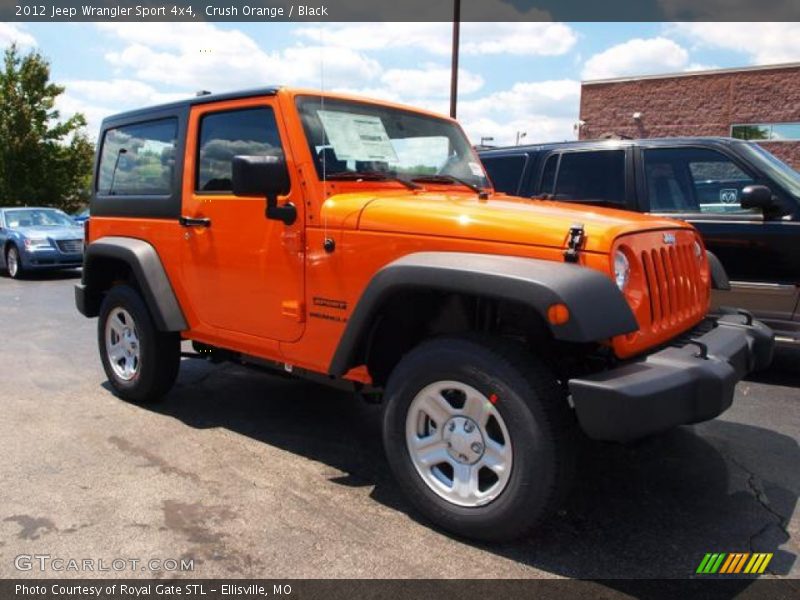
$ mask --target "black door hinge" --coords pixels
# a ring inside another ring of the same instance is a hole
[[[575,263],[578,262],[580,249],[585,239],[585,233],[583,224],[573,224],[569,230],[567,241],[567,248],[564,252],[564,256],[565,262]]]

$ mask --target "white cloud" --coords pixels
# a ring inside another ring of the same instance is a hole
[[[516,132],[527,132],[526,140],[541,142],[574,139],[573,126],[579,112],[580,82],[572,80],[553,80],[534,82],[517,82],[509,89],[492,93],[478,99],[460,101],[458,107],[459,119],[473,142],[478,143],[481,137],[494,137],[493,144],[506,145],[516,142]]]
[[[318,87],[403,103],[445,114],[449,107],[450,67],[442,61],[426,62],[424,57],[407,68],[383,69],[377,59],[384,48],[403,48],[405,52],[447,56],[450,51],[450,25],[446,23],[411,23],[347,24],[317,28],[303,26],[297,29],[298,44],[274,51],[265,51],[254,39],[238,30],[223,30],[213,23],[103,23],[96,26],[112,42],[105,56],[115,73],[114,81],[70,81],[58,107],[67,115],[78,110],[86,114],[91,134],[95,134],[102,119],[108,114],[135,107],[161,103],[205,88],[216,92],[273,83]],[[570,139],[579,104],[579,82],[571,80],[520,82],[508,89],[478,96],[485,84],[484,77],[467,69],[459,70],[459,119],[475,143],[483,136],[491,136],[497,144],[513,143],[517,131],[527,131],[529,141]],[[462,52],[475,55],[514,54],[523,55],[564,53],[575,43],[576,35],[569,27],[555,23],[465,23],[462,32]]]
[[[468,99],[460,99],[458,105],[458,119],[472,142],[477,145],[482,137],[493,137],[493,145],[509,145],[515,143],[517,131],[527,133],[524,141],[534,142],[561,141],[575,138],[573,126],[579,115],[580,82],[573,80],[553,80],[515,83],[511,88]],[[404,103],[444,115],[449,112],[449,100],[448,95],[410,98],[390,90],[385,86],[380,88],[341,88],[337,90],[366,97]]]
[[[36,45],[36,40],[32,35],[26,32],[19,26],[15,24],[0,22],[0,47],[8,46],[14,43],[21,47],[32,47]]]
[[[428,65],[421,69],[390,69],[381,75],[381,82],[385,87],[389,95],[398,97],[411,98],[432,98],[449,96],[450,90],[450,68]],[[463,94],[469,94],[477,91],[482,88],[484,81],[482,77],[464,69],[459,69],[459,92]]]
[[[800,26],[796,23],[740,22],[696,22],[692,23],[674,23],[668,30],[672,33],[686,37],[699,47],[717,48],[747,54],[752,64],[758,65],[800,61]]]
[[[382,23],[352,23],[343,25],[319,27],[299,27],[293,31],[297,36],[322,43],[359,50],[387,50],[399,48],[414,48],[436,55],[450,55],[452,48],[451,44],[452,26],[448,23],[408,23],[386,22]],[[464,55],[497,55],[501,54],[550,56],[564,54],[574,46],[578,35],[568,26],[561,23],[539,22],[467,22],[461,24],[460,53]]]
[[[500,22],[478,23],[469,22],[462,25],[463,42],[460,49],[466,55],[491,55],[502,54],[552,56],[564,54],[574,47],[578,35],[568,26],[562,23],[538,22],[524,22],[516,23]]]
[[[87,120],[87,132],[91,140],[96,137],[102,120],[109,115],[130,109],[177,100],[191,95],[191,92],[179,93],[164,93],[143,82],[125,79],[101,80],[70,80],[62,83],[67,91],[57,99],[57,108],[63,117],[69,117],[78,112],[83,113]]]
[[[512,118],[532,114],[540,114],[544,113],[562,116],[577,114],[576,107],[580,97],[580,82],[565,79],[533,82],[519,82],[514,84],[511,89],[495,92],[477,100],[464,100],[459,103],[459,111],[464,114],[477,115],[494,113],[500,115],[506,115]]]
[[[691,63],[683,70],[687,72],[700,71],[706,71],[710,70],[719,69],[720,67],[716,65],[712,65],[701,63]]]
[[[499,120],[487,118],[482,118],[475,120],[460,119],[467,134],[473,144],[479,144],[482,138],[489,137],[493,139],[485,141],[488,145],[499,146],[507,146],[515,144],[517,133],[526,134],[520,138],[520,144],[575,140],[576,136],[573,127],[575,119],[557,118],[539,115],[523,119],[507,120]]]
[[[637,38],[611,47],[604,51],[594,55],[586,61],[582,74],[583,80],[590,80],[632,75],[641,75],[680,71],[684,70],[688,66],[689,60],[689,54],[687,50],[672,40],[662,37],[646,39]]]
[[[193,89],[208,89],[216,92],[268,84],[321,85],[323,78],[326,86],[342,85],[347,82],[371,80],[380,74],[380,66],[378,62],[350,48],[334,46],[295,46],[272,52],[266,52],[249,36],[237,30],[222,30],[210,23],[145,24],[131,23],[113,23],[99,25],[103,31],[128,43],[122,50],[106,53],[106,60],[121,73],[131,72],[142,81],[173,85]]]
[[[191,92],[181,93],[165,93],[159,92],[151,86],[140,81],[123,79],[99,80],[69,80],[63,83],[71,94],[93,100],[101,104],[112,106],[118,105],[131,106],[140,106],[146,103],[161,103],[176,100],[191,94]]]

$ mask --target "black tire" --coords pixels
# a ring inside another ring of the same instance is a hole
[[[180,336],[176,333],[158,331],[154,325],[150,312],[140,294],[132,287],[123,284],[114,286],[105,296],[100,309],[98,324],[98,345],[103,367],[115,394],[125,400],[137,403],[148,403],[160,400],[173,387],[180,365]],[[112,367],[106,340],[106,324],[116,309],[123,309],[132,316],[138,339],[139,353],[138,368],[132,378],[128,379],[119,376]]]
[[[13,244],[11,244],[6,251],[5,262],[7,272],[12,279],[24,279],[25,273],[18,248]],[[16,264],[17,266],[15,272],[10,266],[10,260],[13,253],[16,257]]]
[[[553,374],[535,357],[516,344],[497,339],[449,337],[434,339],[423,343],[405,356],[391,374],[386,388],[383,427],[384,445],[389,463],[400,485],[413,505],[433,523],[454,534],[483,541],[505,541],[527,535],[546,517],[555,510],[569,489],[575,464],[577,426],[564,394]],[[513,458],[510,477],[501,493],[489,503],[479,506],[460,506],[441,497],[425,482],[413,464],[406,440],[406,418],[413,399],[426,385],[447,380],[465,383],[489,398],[496,393],[497,400],[495,407],[502,417],[511,439]]]

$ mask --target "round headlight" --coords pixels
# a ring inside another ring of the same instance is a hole
[[[695,240],[693,246],[695,258],[698,260],[702,259],[703,252],[702,251],[702,247],[699,241]]]
[[[620,290],[624,290],[628,282],[630,273],[630,264],[628,259],[624,252],[617,250],[614,257],[614,266],[615,282]]]

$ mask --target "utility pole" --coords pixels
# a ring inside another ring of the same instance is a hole
[[[452,53],[451,76],[450,113],[451,118],[456,118],[457,114],[458,75],[459,50],[460,34],[460,16],[461,0],[454,0],[453,32],[452,35]]]

